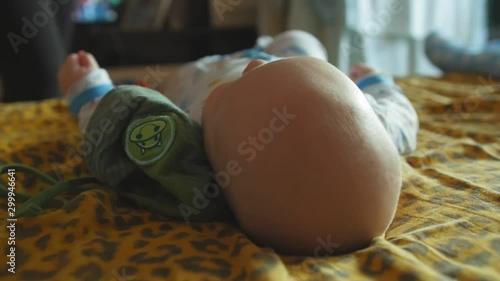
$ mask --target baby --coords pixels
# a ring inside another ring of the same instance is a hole
[[[404,154],[415,150],[418,122],[415,110],[390,77],[380,74],[366,65],[357,65],[352,68],[349,78],[328,62],[323,46],[314,36],[302,31],[289,31],[273,37],[260,37],[255,48],[223,56],[210,56],[185,65],[175,74],[170,76],[165,92],[169,99],[151,90],[130,86],[114,87],[105,70],[101,69],[91,54],[81,51],[68,57],[59,74],[61,90],[66,94],[71,112],[77,116],[80,128],[92,144],[87,161],[90,170],[101,180],[111,185],[122,186],[124,182],[144,186],[161,183],[170,193],[152,196],[164,199],[174,217],[195,220],[227,219],[231,214],[248,236],[261,246],[269,246],[282,253],[316,255],[321,238],[336,244],[335,255],[366,247],[374,237],[381,235],[386,231],[395,213],[402,179],[399,153]],[[153,209],[166,207],[147,199],[147,188],[143,188],[145,205]],[[168,204],[169,200],[176,202],[193,202],[193,204]]]

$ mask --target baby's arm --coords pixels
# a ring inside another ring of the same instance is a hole
[[[72,114],[78,117],[78,124],[81,132],[84,132],[90,118],[101,98],[109,92],[114,86],[106,70],[100,68],[92,54],[80,50],[78,53],[69,55],[59,72],[58,76],[60,89],[64,94],[68,101],[70,110]]]
[[[364,64],[358,64],[353,66],[350,73],[350,77],[358,86],[362,90],[371,106],[385,127],[398,150],[400,154],[408,154],[413,152],[416,148],[418,125],[418,117],[415,110],[400,88],[395,84],[393,79],[389,76],[381,74],[374,69]]]

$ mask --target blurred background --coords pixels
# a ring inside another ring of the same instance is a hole
[[[482,48],[486,42],[500,37],[500,1],[492,0],[304,0],[44,0],[30,1],[4,0],[0,12],[0,70],[3,88],[3,102],[44,99],[61,95],[57,88],[57,71],[68,53],[80,50],[92,52],[103,67],[110,68],[165,64],[176,64],[194,60],[206,55],[228,53],[253,46],[258,35],[274,35],[288,29],[300,29],[308,31],[317,36],[327,48],[330,62],[346,72],[353,63],[366,62],[397,76],[418,75],[440,76],[442,72],[428,60],[424,51],[424,40],[429,33],[435,31],[472,50]]]

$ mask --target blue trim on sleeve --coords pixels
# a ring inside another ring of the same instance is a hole
[[[371,75],[362,79],[356,83],[361,90],[362,90],[373,85],[382,83],[385,84],[394,85],[394,81],[390,78],[385,76],[379,75]]]
[[[78,115],[78,113],[83,106],[89,102],[95,99],[102,97],[108,93],[108,92],[114,88],[114,84],[105,84],[90,88],[77,95],[74,99],[70,101],[69,108],[70,112],[74,115]]]
[[[258,48],[255,48],[251,49],[247,49],[242,51],[243,56],[252,59],[259,59],[264,60],[269,62],[270,61],[276,60],[277,58],[276,56],[270,55],[262,51],[262,49]]]

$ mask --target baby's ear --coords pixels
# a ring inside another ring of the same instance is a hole
[[[257,60],[252,60],[243,71],[242,74],[243,75],[256,68],[266,63],[266,61],[259,59],[255,59]]]

